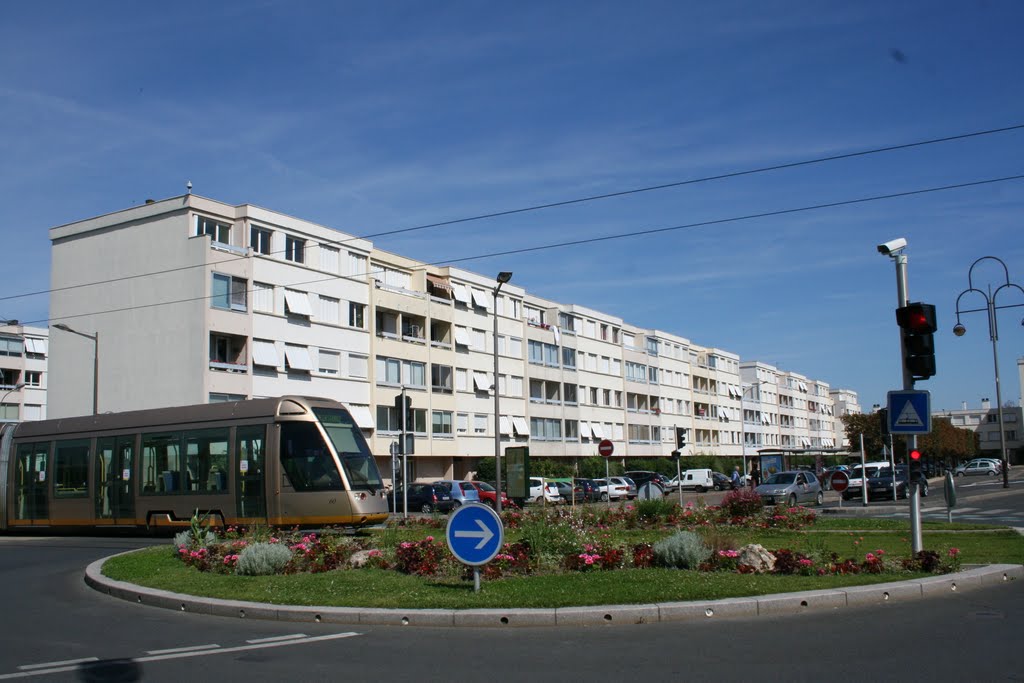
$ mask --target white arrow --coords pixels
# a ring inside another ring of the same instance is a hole
[[[481,538],[474,549],[481,550],[495,534],[486,526],[482,520],[478,519],[476,521],[481,531],[468,531],[456,530],[453,535],[457,538]]]

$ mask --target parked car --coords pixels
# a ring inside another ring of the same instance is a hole
[[[576,484],[563,481],[554,482],[558,489],[558,491],[563,503],[570,504],[580,504],[584,502],[584,494],[582,486]]]
[[[824,494],[814,473],[805,471],[786,471],[772,474],[759,486],[755,490],[767,504],[785,503],[792,507],[802,502],[813,502],[817,505],[821,505],[824,500]]]
[[[408,489],[408,510],[426,513],[437,512],[447,513],[455,507],[449,489],[442,485],[431,483],[412,483]],[[387,496],[389,510],[393,512],[400,512],[404,510],[404,501],[405,495],[401,487],[392,495]],[[397,508],[394,502],[397,497]]]
[[[636,497],[636,490],[635,485],[631,485],[630,481],[622,477],[611,477],[609,480],[601,479],[594,480],[598,486],[600,493],[600,499],[603,501],[613,500],[632,499]]]
[[[848,492],[851,488],[859,491],[863,483],[864,471],[866,470],[868,478],[874,476],[880,468],[886,468],[890,466],[889,461],[876,461],[874,462],[866,462],[863,469],[860,464],[856,465],[848,472],[849,478]]]
[[[491,485],[486,482],[478,481],[469,481],[477,490],[480,501],[492,508],[496,508],[497,494],[496,489]],[[503,509],[509,507],[510,501],[504,491],[501,494],[501,503]]]
[[[994,476],[1001,473],[1001,467],[997,462],[985,459],[975,459],[957,467],[954,471],[955,476],[973,476],[977,475]]]
[[[692,489],[700,493],[712,488],[714,485],[712,470],[705,468],[701,469],[691,469],[684,471],[681,475],[682,478],[677,488],[684,490]]]
[[[719,491],[732,490],[736,488],[731,479],[722,473],[712,471],[713,489]]]
[[[909,494],[910,479],[907,465],[898,465],[895,470],[895,497],[893,490],[893,470],[889,468],[879,469],[875,476],[868,479],[868,499],[889,499],[906,498]],[[922,478],[919,484],[919,489],[921,497],[927,497],[929,493],[929,486],[927,478]]]
[[[542,477],[530,477],[529,501],[539,503],[544,502],[556,504],[562,501],[556,485],[552,482],[546,482]]]
[[[473,483],[467,480],[438,480],[434,483],[444,486],[448,488],[453,502],[453,506],[457,508],[467,503],[476,502],[480,502],[480,498],[476,488]]]
[[[670,479],[663,474],[651,471],[627,471],[624,475],[633,480],[638,489],[648,482],[654,482],[661,490],[663,494],[668,490]]]
[[[583,490],[585,502],[594,502],[600,499],[600,492],[597,485],[593,479],[583,478],[574,478],[574,483],[579,485]]]

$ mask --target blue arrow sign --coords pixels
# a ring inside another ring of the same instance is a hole
[[[930,393],[926,391],[907,390],[887,392],[889,429],[892,434],[925,434],[931,432]]]
[[[483,504],[469,503],[452,512],[447,525],[446,536],[448,547],[459,561],[470,566],[477,566],[485,564],[494,558],[503,545],[503,525],[499,516],[489,507]]]

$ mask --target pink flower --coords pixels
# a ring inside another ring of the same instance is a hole
[[[434,537],[432,536],[427,536],[425,540],[428,542],[432,542],[434,541]]]
[[[870,562],[874,562],[876,560],[876,556],[872,553],[868,552],[865,557],[866,561]]]
[[[810,559],[804,558],[800,558],[802,559],[798,560],[798,564],[805,567],[812,565],[813,563]]]
[[[958,548],[952,547],[948,550],[948,555],[951,557],[955,557],[959,555],[960,551]]]

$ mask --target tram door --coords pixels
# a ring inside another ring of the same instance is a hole
[[[105,437],[97,440],[97,454],[95,462],[95,475],[96,487],[95,514],[98,519],[111,520],[115,523],[134,523],[135,519],[132,476],[135,436],[123,436],[121,437]]]
[[[235,456],[237,461],[236,474],[236,512],[239,517],[267,520],[265,463],[266,449],[266,425],[252,425],[238,427],[236,431]]]
[[[47,465],[50,443],[23,444],[18,445],[14,489],[14,520],[24,520],[36,523],[48,523],[48,496]]]

